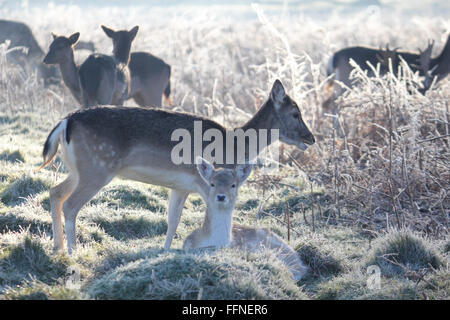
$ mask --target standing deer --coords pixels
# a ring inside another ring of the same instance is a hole
[[[277,257],[287,265],[291,272],[294,279],[298,281],[306,274],[307,268],[301,260],[297,253],[277,235],[266,228],[258,228],[239,225],[232,223],[232,214],[237,198],[239,188],[248,177],[252,169],[252,164],[237,165],[235,169],[229,169],[223,168],[215,169],[209,162],[199,156],[197,159],[197,169],[200,175],[209,187],[208,197],[206,201],[207,208],[204,221],[201,227],[193,231],[185,240],[183,247],[184,250],[206,247],[223,247],[238,248],[253,252],[265,248],[276,250]]]
[[[168,100],[170,93],[170,66],[166,64],[160,59],[146,52],[133,52],[130,56],[129,68],[131,77],[131,86],[128,98],[133,98],[140,107],[151,106],[157,107],[161,106],[161,98],[163,94]],[[78,32],[69,37],[59,36],[53,33],[53,41],[49,47],[49,51],[44,60],[44,64],[58,64],[65,84],[70,90],[75,99],[82,105],[83,105],[79,76],[79,66],[76,65],[74,55],[74,48],[79,48],[79,34]],[[91,42],[84,42],[83,48],[91,48],[95,50],[94,46],[88,44]]]
[[[328,76],[334,75],[334,80],[338,80],[351,89],[353,84],[350,78],[350,74],[353,68],[350,64],[350,59],[354,60],[357,65],[359,65],[362,70],[367,71],[368,76],[372,77],[374,74],[368,63],[375,67],[380,63],[380,75],[383,75],[389,71],[389,60],[391,60],[392,70],[396,70],[400,64],[400,57],[402,57],[413,72],[419,72],[419,75],[425,76],[424,88],[420,90],[423,93],[428,90],[434,77],[438,81],[447,76],[450,70],[450,34],[446,43],[440,54],[436,58],[431,58],[432,49],[434,42],[429,42],[427,48],[423,51],[419,49],[419,54],[404,51],[392,50],[387,46],[385,50],[360,46],[345,48],[333,54],[329,61],[327,71]],[[325,108],[338,96],[344,92],[343,88],[339,86],[335,91],[334,96],[330,97],[324,104]],[[333,78],[328,84],[334,86]]]
[[[42,60],[44,56],[44,52],[39,45],[29,27],[25,24],[20,22],[5,20],[0,20],[0,43],[10,40],[10,47],[24,47],[28,48],[28,53],[23,53],[22,51],[18,50],[11,51],[7,56],[8,60],[14,63],[27,66],[31,66],[33,68],[37,68],[39,76],[48,84],[54,83],[60,76],[56,68],[52,66],[48,66],[42,63]],[[85,49],[93,51],[95,49],[92,42],[83,42],[79,41],[74,49]]]
[[[82,98],[79,75],[78,72],[78,67],[75,63],[74,56],[74,46],[77,44],[80,34],[79,32],[73,34],[69,37],[59,36],[53,33],[52,32],[53,39],[48,52],[43,61],[46,64],[58,64],[65,84],[69,89],[72,94],[77,101],[82,105]]]
[[[166,104],[170,105],[170,85],[171,67],[162,60],[146,52],[132,52],[130,59],[129,66],[131,77],[131,88],[129,98],[131,98],[141,107],[149,106],[156,107],[160,107],[162,104],[161,98],[164,97]]]
[[[131,45],[136,36],[139,27],[137,26],[130,30],[115,31],[104,26],[102,26],[103,31],[113,40],[113,56],[101,54],[91,54],[80,67],[79,72],[83,105],[86,106],[91,106],[99,104],[104,105],[122,105],[128,97],[130,90],[130,73],[128,63],[129,65]]]
[[[53,159],[60,144],[64,161],[69,170],[67,178],[60,184],[50,189],[50,199],[53,225],[54,249],[59,250],[63,248],[63,236],[60,210],[64,211],[68,253],[72,252],[76,247],[75,227],[76,217],[79,211],[102,187],[106,185],[116,176],[170,188],[168,212],[168,228],[164,248],[169,249],[180,219],[181,212],[187,196],[191,193],[198,193],[204,199],[208,199],[208,186],[198,174],[194,162],[175,164],[172,157],[172,151],[178,143],[172,139],[175,129],[182,129],[194,137],[196,125],[200,122],[202,133],[212,128],[226,137],[227,129],[212,120],[186,113],[171,112],[153,108],[98,107],[80,110],[69,115],[55,126],[45,142],[43,152],[43,168]],[[289,97],[280,81],[275,80],[269,98],[252,118],[240,128],[245,132],[250,129],[257,131],[275,129],[279,130],[279,138],[282,142],[296,146],[304,150],[316,141],[302,119],[300,111],[295,101]],[[195,155],[195,143],[189,146],[191,154]],[[200,145],[202,152],[208,143],[203,141]],[[245,139],[245,150],[249,149],[249,139]],[[223,147],[223,155],[226,156],[228,148]],[[271,138],[267,143],[269,146],[273,142]]]
[[[28,49],[26,53],[20,50],[15,50],[8,53],[7,58],[12,63],[23,66],[26,70],[29,66],[32,69],[37,69],[38,76],[43,79],[46,84],[51,84],[58,76],[56,68],[48,67],[42,63],[42,59],[44,53],[37,42],[32,32],[28,26],[20,22],[4,20],[0,20],[0,44],[10,39],[10,47],[24,47]]]

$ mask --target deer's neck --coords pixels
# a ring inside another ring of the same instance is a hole
[[[72,59],[68,59],[64,62],[59,64],[62,77],[65,84],[70,90],[73,95],[77,101],[81,103],[81,93],[79,76],[78,72],[78,68],[75,64],[73,54],[71,58]]]
[[[114,57],[118,63],[122,63],[126,65],[128,65],[130,57],[130,53],[131,49],[129,45],[124,43],[120,43],[113,49],[113,53]]]
[[[232,215],[232,211],[234,206],[230,209],[213,209],[208,206],[204,222],[202,228],[202,232],[205,242],[204,246],[210,246],[223,247],[228,245],[231,241]]]
[[[275,110],[271,101],[270,100],[265,103],[249,121],[241,127],[236,129],[241,129],[245,132],[253,131],[254,130],[256,134],[256,144],[258,148],[257,151],[259,153],[264,149],[263,146],[268,146],[277,140],[278,140],[278,135],[273,135],[272,129],[279,129],[279,120]],[[251,155],[249,149],[249,139],[245,138],[245,157],[246,161],[254,159],[249,159]],[[238,143],[234,143],[235,148],[239,148]]]

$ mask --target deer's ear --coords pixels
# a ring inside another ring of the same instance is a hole
[[[78,42],[80,34],[81,33],[77,32],[73,34],[69,37],[70,44],[71,43],[73,45],[74,45]]]
[[[115,31],[103,25],[101,25],[101,27],[107,36],[111,38],[114,38],[115,32]]]
[[[276,109],[277,109],[281,106],[286,95],[285,90],[280,80],[276,79],[271,89],[270,98],[273,102]]]
[[[214,169],[212,165],[206,160],[199,156],[196,158],[196,162],[197,170],[202,178],[208,183]]]
[[[139,26],[135,26],[134,28],[129,31],[129,33],[131,40],[135,40],[134,39],[136,36],[139,29]]]
[[[51,32],[51,34],[53,38],[54,41],[57,37],[58,37],[55,33]]]
[[[241,164],[236,167],[236,172],[239,183],[240,184],[242,184],[249,176],[253,168],[253,164]]]

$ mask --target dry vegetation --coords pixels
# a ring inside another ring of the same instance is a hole
[[[312,269],[310,275],[296,285],[288,276],[285,268],[265,252],[260,255],[248,255],[232,250],[185,252],[179,250],[184,238],[201,223],[205,209],[199,196],[189,196],[172,250],[163,253],[162,245],[166,229],[167,189],[116,179],[80,211],[78,232],[79,250],[71,257],[51,254],[51,224],[48,189],[66,174],[60,162],[37,173],[33,171],[40,164],[43,142],[54,124],[77,106],[69,91],[61,85],[45,88],[33,74],[24,74],[19,67],[8,65],[5,60],[6,44],[0,44],[0,299],[44,298],[65,299],[88,298],[155,299],[167,298],[210,299],[427,299],[450,299],[448,222],[450,218],[450,115],[449,111],[450,79],[444,79],[423,96],[413,88],[421,80],[406,67],[382,78],[368,78],[358,69],[353,75],[360,84],[339,98],[341,133],[333,130],[333,120],[320,106],[326,98],[326,63],[332,52],[348,45],[397,46],[411,50],[424,47],[430,37],[436,40],[435,53],[440,52],[450,28],[450,21],[439,17],[407,16],[399,12],[358,12],[343,21],[340,15],[330,15],[326,21],[297,15],[292,17],[267,16],[261,11],[247,8],[249,19],[232,19],[233,7],[217,10],[197,7],[186,10],[179,8],[167,15],[167,7],[149,10],[105,8],[98,12],[84,12],[78,7],[50,6],[22,11],[3,11],[1,17],[28,22],[44,50],[49,46],[51,31],[65,35],[80,31],[82,40],[93,40],[100,52],[111,52],[110,41],[102,34],[100,23],[119,29],[141,25],[133,49],[150,51],[172,65],[172,97],[176,110],[204,114],[228,126],[241,124],[250,117],[265,98],[274,79],[279,77],[299,106],[318,142],[304,153],[287,146],[281,170],[264,175],[256,170],[242,189],[234,218],[239,223],[265,225],[287,239],[286,210],[290,213],[290,242]],[[369,289],[366,284],[368,265],[380,265],[382,275],[381,289]],[[80,271],[81,288],[67,287],[67,270],[72,267]]]

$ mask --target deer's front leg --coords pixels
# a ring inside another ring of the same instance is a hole
[[[170,247],[178,225],[180,220],[181,213],[186,199],[189,193],[184,191],[175,190],[171,189],[169,196],[168,217],[168,228],[165,241],[164,248],[167,251]]]

